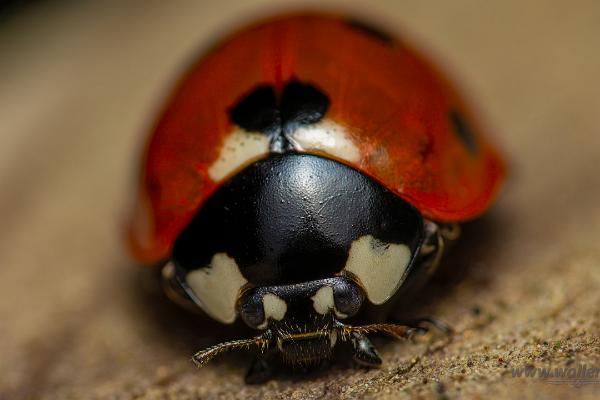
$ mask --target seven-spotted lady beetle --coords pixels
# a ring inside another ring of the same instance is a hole
[[[328,358],[336,344],[346,340],[352,345],[356,361],[371,367],[382,363],[366,334],[377,331],[405,338],[411,331],[411,327],[371,320],[369,325],[352,325],[353,317],[370,310],[389,309],[404,287],[429,275],[438,263],[446,241],[457,233],[447,228],[485,212],[497,193],[506,172],[500,155],[473,119],[466,104],[445,77],[404,42],[354,19],[324,14],[301,14],[275,18],[249,27],[227,38],[196,62],[179,83],[158,122],[146,150],[136,210],[132,217],[129,232],[131,251],[142,264],[164,262],[163,276],[169,292],[226,325],[239,318],[259,332],[255,337],[220,344],[197,353],[193,358],[200,366],[222,351],[255,346],[261,351],[246,380],[255,382],[267,376],[268,364],[261,355],[271,351],[294,363],[306,363]]]

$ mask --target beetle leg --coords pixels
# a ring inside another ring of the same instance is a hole
[[[189,296],[184,290],[176,276],[174,266],[170,260],[161,268],[161,275],[162,285],[165,293],[170,300],[183,307],[193,312],[198,312],[199,309],[197,304]]]
[[[261,384],[267,382],[273,375],[274,371],[265,355],[258,355],[253,361],[250,366],[246,374],[245,379],[246,384]]]
[[[422,243],[416,264],[419,264],[426,269],[428,273],[433,272],[439,263],[439,262],[444,251],[444,241],[437,223],[428,220],[424,220],[424,239]]]
[[[453,328],[443,321],[435,318],[429,317],[421,317],[423,318],[408,319],[410,320],[393,319],[393,322],[401,325],[405,325],[417,329],[427,329],[421,325],[423,324],[430,325],[434,327],[440,331],[445,334],[449,334],[453,333]]]
[[[360,365],[372,368],[378,367],[383,363],[376,349],[369,339],[365,335],[361,333],[356,332],[352,332],[350,337],[354,350],[354,360]]]
[[[444,239],[448,242],[450,241],[450,242],[454,241],[458,239],[461,233],[461,228],[459,224],[455,223],[450,223],[446,224],[441,224],[439,228],[441,234]]]
[[[380,366],[382,362],[376,349],[366,336],[369,333],[383,333],[398,338],[407,338],[416,333],[425,333],[426,329],[419,327],[414,328],[406,326],[385,323],[357,326],[344,325],[338,322],[337,327],[341,335],[342,340],[350,340],[353,346],[354,352],[354,358],[356,362],[364,366],[371,367],[376,367]]]
[[[435,271],[446,248],[450,244],[458,238],[460,234],[460,226],[457,224],[441,224],[428,220],[424,220],[424,238],[416,263],[416,267],[423,271],[421,282],[425,282],[427,278]],[[430,317],[419,318],[407,320],[394,318],[392,317],[393,322],[402,325],[418,329],[419,328],[424,329],[423,324],[430,325],[446,334],[452,333],[452,328],[444,322]]]
[[[429,275],[433,273],[437,267],[448,243],[455,241],[460,236],[460,226],[457,224],[439,224],[429,220],[424,220],[424,238],[416,264],[425,271],[425,275]]]

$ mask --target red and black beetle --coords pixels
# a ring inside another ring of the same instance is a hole
[[[135,258],[142,263],[166,262],[162,273],[171,291],[225,325],[239,319],[260,332],[256,337],[221,344],[197,353],[193,359],[201,365],[223,350],[256,346],[264,353],[271,348],[289,361],[303,363],[327,358],[338,341],[350,341],[353,346],[356,360],[371,367],[382,363],[366,333],[382,332],[405,338],[410,327],[373,321],[371,325],[354,326],[346,322],[362,310],[388,307],[402,288],[432,272],[444,249],[446,227],[477,216],[487,209],[498,191],[506,171],[501,157],[473,119],[462,98],[436,69],[404,42],[356,20],[325,14],[301,14],[276,18],[248,27],[223,41],[188,70],[166,106],[147,147],[137,205],[130,224],[130,247]],[[266,365],[262,360],[258,376],[263,376]]]

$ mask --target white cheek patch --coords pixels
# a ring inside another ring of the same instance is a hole
[[[268,293],[263,296],[263,305],[265,320],[259,328],[266,327],[268,319],[281,320],[283,319],[287,310],[287,305],[284,300],[272,293]]]
[[[365,290],[368,298],[372,303],[377,305],[385,302],[396,292],[400,285],[403,275],[411,260],[411,253],[409,247],[403,244],[388,244],[376,239],[371,235],[366,235],[361,237],[352,243],[345,269],[356,276]]]
[[[333,290],[331,286],[323,286],[310,298],[313,302],[313,306],[316,312],[320,314],[324,315],[331,311],[334,307]]]
[[[243,166],[269,153],[270,142],[268,137],[262,133],[248,132],[237,127],[225,140],[223,146],[217,159],[208,170],[209,177],[214,181],[218,182]]]
[[[201,308],[211,317],[223,323],[233,323],[236,318],[236,303],[241,289],[247,282],[240,272],[235,260],[224,253],[217,253],[212,258],[208,267],[195,270],[188,273],[186,279],[188,285],[199,300]]]
[[[328,313],[333,310],[337,317],[346,319],[347,315],[337,311],[335,307],[334,299],[333,294],[333,288],[327,285],[320,288],[311,299],[313,302],[313,306],[316,312],[323,315]]]
[[[350,137],[346,128],[330,120],[324,120],[317,123],[298,127],[293,133],[290,140],[297,151],[318,151],[326,153],[346,161],[353,162],[360,161],[360,152]]]

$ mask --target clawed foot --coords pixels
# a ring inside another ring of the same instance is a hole
[[[444,334],[449,335],[455,331],[448,324],[441,320],[430,317],[424,317],[422,318],[418,318],[405,320],[401,320],[395,319],[394,322],[403,325],[405,325],[414,329],[418,330],[422,333],[428,332],[428,326],[432,326]]]
[[[360,329],[350,330],[349,338],[352,344],[354,351],[354,360],[360,365],[371,368],[377,368],[383,363],[375,347],[364,333],[370,331],[366,328],[362,333]],[[432,326],[448,336],[453,332],[451,327],[443,321],[428,317],[422,318],[400,321],[396,321],[398,331],[397,333],[390,330],[373,329],[373,331],[382,331],[386,333],[391,333],[395,336],[402,337],[410,337],[414,334],[426,334],[429,330],[427,325]],[[404,332],[400,331],[400,327],[404,327]],[[385,325],[388,328],[393,325]]]
[[[378,367],[383,363],[376,349],[369,339],[365,335],[358,333],[351,333],[351,339],[352,345],[354,349],[354,359],[359,365],[371,368]]]

